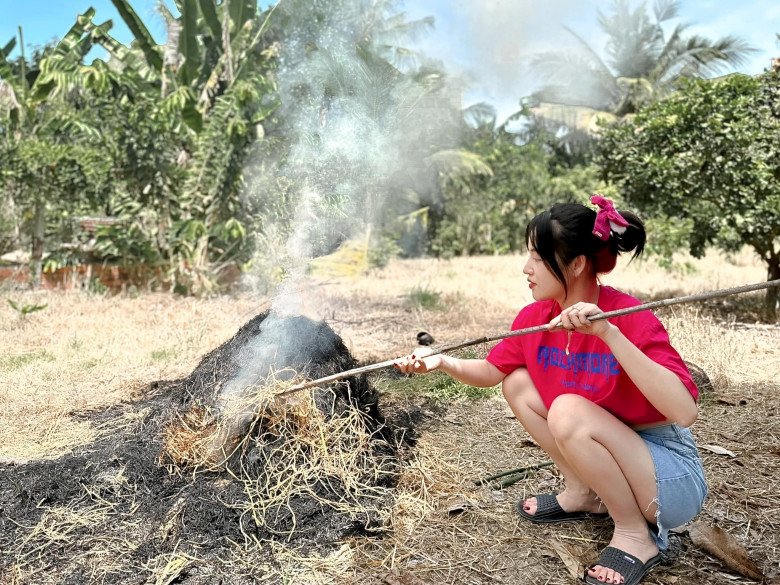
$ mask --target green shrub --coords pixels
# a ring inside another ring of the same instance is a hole
[[[439,310],[443,308],[441,293],[426,286],[417,286],[409,291],[406,296],[407,302],[414,308],[428,310]]]

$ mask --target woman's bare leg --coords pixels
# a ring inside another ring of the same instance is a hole
[[[606,506],[615,524],[615,528],[610,544],[645,561],[656,555],[659,551],[648,530],[647,522],[654,523],[657,506],[657,490],[653,460],[647,446],[638,434],[607,411],[581,396],[569,394],[557,397],[549,410],[547,421],[549,430],[561,454],[583,483],[595,491]],[[621,583],[623,577],[597,565],[589,573],[605,583]]]
[[[551,458],[564,478],[565,488],[556,498],[564,511],[571,512],[579,511],[596,512],[604,512],[605,508],[596,495],[581,478],[561,453],[548,427],[547,420],[548,412],[526,369],[520,368],[505,378],[502,385],[503,394],[516,417],[530,435]],[[531,515],[536,514],[536,497],[524,501],[524,510]]]

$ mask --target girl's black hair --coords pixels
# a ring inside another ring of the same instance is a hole
[[[620,210],[619,212],[629,224],[622,235],[612,231],[606,242],[592,234],[597,214],[595,210],[578,203],[562,203],[553,205],[549,210],[538,215],[531,220],[526,228],[525,241],[528,248],[533,247],[547,266],[568,292],[564,270],[576,257],[583,255],[590,260],[596,274],[608,273],[615,267],[618,254],[634,250],[631,261],[642,253],[646,240],[646,234],[643,222],[632,212]]]

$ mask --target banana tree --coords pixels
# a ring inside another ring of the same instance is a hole
[[[162,257],[177,268],[173,279],[205,282],[203,275],[193,276],[182,272],[208,273],[217,259],[233,255],[242,244],[241,208],[238,196],[247,149],[263,133],[262,122],[276,107],[272,95],[275,89],[268,73],[273,65],[274,52],[264,45],[263,35],[273,9],[259,15],[256,0],[181,0],[176,2],[177,16],[161,2],[159,11],[167,26],[167,40],[159,45],[127,0],[111,0],[133,35],[135,40],[130,47],[121,44],[103,28],[88,25],[84,35],[108,51],[112,67],[126,73],[139,84],[138,91],[146,96],[157,95],[156,104],[150,116],[159,119],[158,127],[168,120],[171,132],[187,135],[175,160],[187,172],[180,183],[174,200],[150,197],[145,193],[135,193],[136,201],[148,201],[156,218],[153,239],[159,243]],[[120,207],[129,209],[134,207],[124,200]],[[118,235],[108,230],[103,236],[110,238]],[[154,206],[165,199],[165,205]]]
[[[111,0],[133,35],[137,51],[129,50],[107,37],[99,40],[115,59],[132,69],[139,69],[139,56],[143,57],[144,74],[157,82],[163,99],[168,100],[171,106],[180,109],[187,123],[197,132],[201,130],[205,119],[219,97],[238,81],[250,79],[267,72],[272,55],[262,45],[262,37],[273,9],[264,15],[258,14],[257,0],[179,0],[175,3],[180,13],[177,17],[161,2],[159,9],[168,29],[168,38],[164,44],[158,44],[131,5],[128,0]]]

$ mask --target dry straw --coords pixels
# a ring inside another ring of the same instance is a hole
[[[284,538],[290,538],[296,530],[296,509],[292,502],[302,497],[311,498],[319,504],[364,525],[375,524],[381,525],[396,470],[392,451],[360,409],[351,407],[325,413],[313,393],[281,396],[291,382],[276,381],[237,392],[220,410],[194,406],[165,429],[161,462],[178,471],[212,471],[224,469],[242,483],[247,500],[237,508],[255,526]],[[280,533],[272,519],[286,514],[292,519]],[[248,542],[253,538],[245,533]],[[334,394],[330,403],[335,404]]]

